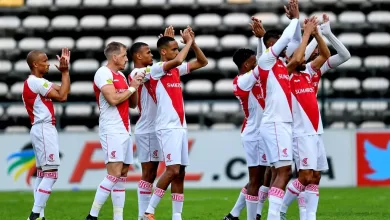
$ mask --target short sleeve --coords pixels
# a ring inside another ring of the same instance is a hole
[[[253,87],[257,81],[258,79],[258,75],[256,76],[254,72],[254,70],[252,70],[244,74],[239,76],[237,82],[238,87],[242,90],[245,91],[250,91]]]
[[[151,78],[155,79],[159,79],[163,76],[165,75],[164,68],[163,68],[165,64],[165,62],[159,62],[154,64],[153,64],[151,68],[150,73]]]
[[[53,84],[47,80],[42,78],[37,78],[32,81],[33,82],[33,86],[39,94],[45,97],[46,97],[52,88]]]
[[[184,62],[179,66],[177,67],[179,71],[180,76],[182,76],[188,74],[190,70],[189,67],[189,63],[185,62]]]
[[[278,56],[273,52],[272,47],[269,47],[269,48],[265,50],[263,54],[262,54],[258,60],[258,64],[261,69],[265,70],[269,70],[273,67],[275,63],[278,58]]]
[[[111,84],[112,86],[113,84],[113,76],[111,72],[107,69],[101,69],[103,68],[99,69],[95,75],[94,80],[95,85],[101,90],[103,86]]]
[[[317,75],[321,76],[321,71],[316,69],[312,67],[312,62],[310,62],[306,64],[306,68],[304,72],[305,72],[310,75],[311,78],[312,76],[317,74]]]

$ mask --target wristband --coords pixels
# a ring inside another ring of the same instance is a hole
[[[134,87],[130,87],[129,86],[128,91],[130,91],[131,94],[137,91],[136,90]]]

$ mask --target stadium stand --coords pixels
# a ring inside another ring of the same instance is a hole
[[[209,59],[208,67],[182,78],[188,126],[194,130],[203,128],[226,129],[239,127],[243,116],[238,103],[232,93],[232,80],[236,73],[236,68],[231,57],[236,48],[245,47],[256,48],[257,40],[253,37],[248,25],[251,15],[259,16],[266,29],[275,28],[282,29],[288,22],[281,5],[286,1],[277,0],[91,0],[26,0],[26,6],[18,8],[0,8],[0,130],[7,132],[23,132],[30,126],[27,114],[23,106],[21,98],[22,84],[29,71],[25,58],[29,50],[36,49],[44,50],[48,55],[52,66],[47,78],[53,81],[59,81],[60,75],[53,64],[57,62],[55,57],[63,46],[72,50],[71,77],[71,93],[67,103],[56,105],[57,119],[59,128],[74,132],[96,129],[98,116],[92,85],[93,75],[100,65],[104,65],[103,47],[109,42],[115,40],[130,46],[133,42],[142,41],[148,43],[153,50],[154,58],[158,60],[156,48],[157,37],[167,25],[174,25],[177,35],[180,28],[191,24],[197,35],[197,41]],[[336,128],[380,128],[390,125],[389,93],[389,81],[390,59],[388,51],[390,44],[390,11],[384,10],[390,6],[389,0],[300,0],[302,14],[300,19],[325,12],[329,14],[333,31],[348,48],[353,56],[350,60],[335,70],[331,71],[324,76],[320,86],[319,100],[323,113],[324,125]],[[131,110],[131,122],[135,123],[138,117],[137,110]],[[124,72],[128,74],[132,64],[130,63]],[[193,59],[195,55],[191,52],[188,59]]]

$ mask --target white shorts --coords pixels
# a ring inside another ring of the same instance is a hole
[[[261,137],[263,138],[266,148],[266,153],[268,158],[268,162],[272,165],[276,162],[281,161],[292,161],[293,157],[292,148],[292,123],[268,123],[264,124],[261,124],[260,129]]]
[[[166,166],[179,164],[185,166],[189,166],[188,148],[188,144],[187,129],[163,129],[165,130],[160,130],[156,132],[159,143],[162,150]]]
[[[296,164],[297,169],[308,170],[323,171],[328,170],[328,164],[325,150],[323,142],[321,135],[311,135],[307,136],[297,137],[293,139],[293,144],[294,160]]]
[[[264,143],[262,139],[255,141],[250,141],[242,140],[243,147],[246,155],[247,166],[249,167],[262,166],[269,166],[269,165],[265,151],[265,147]]]
[[[32,126],[30,133],[30,135],[32,142],[33,149],[36,157],[36,167],[53,166],[60,166],[59,147],[59,143],[58,134],[55,126],[51,124],[45,123],[39,123]]]
[[[143,163],[153,161],[163,161],[163,157],[161,149],[159,145],[159,144],[156,133],[154,132],[155,133],[139,134],[135,134],[135,138],[137,153],[138,159],[140,163]]]
[[[114,133],[116,134],[100,134],[100,141],[102,148],[103,151],[105,155],[105,165],[109,162],[122,162],[125,164],[132,164],[133,162],[133,145],[131,136],[127,133],[122,133],[118,134]]]

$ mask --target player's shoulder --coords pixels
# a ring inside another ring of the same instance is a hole
[[[110,74],[112,73],[110,69],[109,68],[105,66],[101,66],[96,72],[95,75],[106,74]]]
[[[130,76],[133,77],[138,73],[142,73],[147,71],[145,70],[149,69],[150,72],[150,66],[149,68],[145,67],[143,68],[135,68],[130,72]]]

